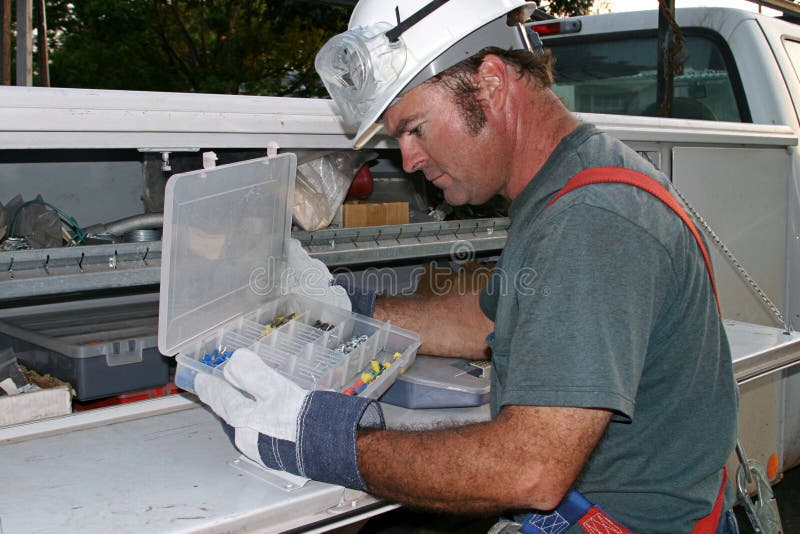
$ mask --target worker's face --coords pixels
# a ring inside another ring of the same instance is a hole
[[[398,140],[403,158],[403,167],[406,172],[422,171],[430,182],[443,190],[447,202],[452,205],[473,204],[482,204],[501,191],[504,184],[499,165],[492,165],[492,156],[496,153],[490,129],[473,115],[466,114],[449,89],[437,83],[421,84],[412,90],[383,114],[383,122],[389,133]]]

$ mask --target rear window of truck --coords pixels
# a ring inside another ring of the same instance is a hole
[[[545,41],[545,46],[551,49],[556,58],[554,90],[571,111],[581,112],[649,116],[659,116],[659,108],[656,102],[657,80],[657,35],[636,35],[626,34],[618,37],[584,36]],[[728,50],[721,44],[721,40],[705,35],[693,35],[684,29],[687,56],[683,66],[683,73],[675,76],[672,116],[678,118],[741,122],[751,122],[744,100],[736,68]]]

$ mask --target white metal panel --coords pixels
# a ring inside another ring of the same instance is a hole
[[[278,479],[244,462],[225,434],[219,421],[191,395],[174,395],[168,397],[110,407],[27,424],[0,428],[0,453],[3,482],[0,486],[0,523],[4,533],[92,533],[240,532],[282,532],[289,529],[315,527],[320,531],[355,520],[396,508],[362,492],[313,481],[287,492]],[[386,421],[390,428],[427,428],[489,420],[489,406],[463,409],[413,410],[384,405]]]
[[[781,415],[784,424],[783,453],[783,468],[788,469],[800,464],[800,367],[795,367],[784,372],[783,388],[785,401]]]
[[[791,128],[784,126],[697,120],[613,115],[585,113],[574,113],[579,119],[594,124],[600,129],[624,141],[635,141],[692,144],[741,145],[783,147],[794,146],[799,143]]]
[[[272,143],[282,147],[351,147],[352,131],[344,126],[333,103],[328,100],[245,96],[33,88],[0,87],[0,148],[140,148],[147,149],[216,147],[265,147]],[[786,127],[650,118],[587,114],[580,117],[619,137],[631,140],[748,144],[762,146],[790,146],[798,142]],[[384,135],[369,146],[376,147],[397,146]]]
[[[32,162],[0,164],[0,200],[4,205],[19,193],[26,200],[33,200],[39,193],[47,201],[72,216],[84,226],[101,222],[111,221],[142,213],[142,191],[144,180],[142,176],[142,163],[137,161],[99,161],[93,162],[63,161],[59,162]]]
[[[797,413],[797,408],[792,406],[792,390],[786,377],[800,373],[796,360],[800,354],[800,333],[787,333],[781,329],[728,320],[724,320],[724,324],[731,348],[735,374],[739,383],[739,436],[749,457],[757,459],[765,466],[772,453],[780,459],[778,479],[783,471],[796,465],[799,459],[797,455],[800,444],[800,422],[791,420],[785,412]],[[729,472],[733,473],[738,464],[734,454],[728,463]]]
[[[307,516],[325,516],[328,509],[339,505],[347,489],[312,481],[301,488],[290,492],[236,468],[239,455],[223,431],[219,421],[203,408],[196,408],[167,414],[156,415],[114,424],[106,424],[32,440],[0,446],[0,455],[3,459],[3,484],[0,488],[0,518],[4,532],[48,533],[167,532],[213,532],[258,529],[275,533]],[[348,491],[348,500],[359,500],[351,509],[373,503],[375,499],[360,492]]]
[[[716,148],[680,148],[673,149],[673,181],[776,305],[781,306],[783,299],[786,247],[786,192],[790,163],[787,151],[783,150]],[[774,326],[775,322],[768,310],[713,244],[709,243],[723,314],[726,318],[766,325]]]
[[[736,60],[747,101],[754,122],[762,124],[786,124],[796,127],[797,117],[786,85],[771,48],[765,38],[762,29],[754,20],[738,27],[730,37],[728,43]]]

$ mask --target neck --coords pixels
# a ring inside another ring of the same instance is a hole
[[[510,177],[502,194],[512,202],[530,182],[550,156],[562,139],[576,128],[580,123],[551,90],[525,84],[526,88],[520,88],[520,93],[514,99],[516,105],[509,107],[509,134],[511,153],[510,159],[511,165]]]

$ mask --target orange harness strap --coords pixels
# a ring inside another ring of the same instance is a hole
[[[697,229],[683,208],[667,189],[654,179],[640,172],[625,168],[617,167],[597,167],[584,170],[571,178],[565,185],[549,202],[548,207],[566,194],[574,190],[587,185],[602,183],[618,183],[631,185],[647,192],[654,196],[671,209],[678,215],[693,235],[704,259],[719,313],[721,317],[721,310],[710,258]],[[712,509],[710,513],[696,522],[691,534],[715,534],[722,512],[727,476],[727,470],[723,467],[721,486]]]

